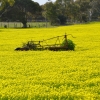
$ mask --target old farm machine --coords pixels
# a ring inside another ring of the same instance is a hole
[[[28,43],[23,43],[25,44],[21,47],[16,48],[15,50],[25,51],[30,50],[49,50],[56,51],[63,50],[67,51],[65,50],[70,50],[69,45],[69,40],[67,38],[68,35],[71,35],[73,37],[71,34],[64,34],[66,35],[58,36],[54,37],[40,41],[31,41],[33,40],[26,42]],[[55,44],[54,42],[55,40]]]

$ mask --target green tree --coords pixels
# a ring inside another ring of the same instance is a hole
[[[91,6],[89,5],[90,1],[91,0],[76,0],[76,2],[75,3],[79,5],[79,15],[78,13],[80,22],[85,22],[89,20],[89,13]]]
[[[74,0],[56,0],[55,4],[56,4],[58,11],[58,16],[60,16],[59,19],[61,23],[62,24],[66,24],[66,20],[69,18],[70,20],[71,17],[70,13],[71,15],[70,10],[72,9],[69,8],[71,4],[72,6],[74,2]],[[63,19],[63,20],[62,21],[62,19]]]
[[[78,20],[79,14],[79,5],[75,3],[71,4],[69,4],[68,7],[68,11],[67,9],[68,13],[68,17],[72,20],[70,21],[74,22],[77,20]]]
[[[41,12],[41,8],[38,3],[31,0],[15,0],[15,2],[13,6],[11,7],[10,8],[6,13],[5,15],[7,18],[12,20],[12,19],[16,21],[16,20],[20,20],[18,21],[22,22],[24,28],[28,27],[27,26],[27,21],[29,16],[30,18],[30,15],[34,15],[35,16],[39,14],[38,12]]]
[[[57,10],[56,12],[57,8],[56,10],[56,5],[51,2],[47,2],[44,6],[44,13],[43,13],[46,19],[48,19],[50,21],[51,25],[58,25],[59,23],[57,16]]]

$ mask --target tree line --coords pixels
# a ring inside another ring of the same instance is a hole
[[[80,22],[80,23],[87,22],[95,20],[100,20],[100,0],[57,0],[54,2],[50,1],[50,0],[43,5],[39,5],[38,3],[31,0],[0,0],[0,20],[3,21],[18,21],[22,23],[23,25],[23,27],[27,27],[27,23],[28,21],[37,20],[43,20],[48,21],[52,24],[50,25],[63,25],[71,23],[75,23]]]

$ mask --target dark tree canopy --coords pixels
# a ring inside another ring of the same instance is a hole
[[[21,22],[22,22],[24,28],[27,27],[27,21],[31,15],[32,17],[37,15],[37,14],[41,13],[41,9],[42,10],[39,4],[38,3],[31,0],[15,0],[15,4],[14,2],[13,6],[11,6],[8,10],[7,8],[7,12],[3,15],[7,17],[7,19],[15,21],[17,20]],[[8,5],[7,2],[5,7]]]

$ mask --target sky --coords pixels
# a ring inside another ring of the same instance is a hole
[[[38,2],[40,5],[44,4],[50,0],[33,0],[34,2]],[[55,2],[57,0],[51,0],[49,1]]]

